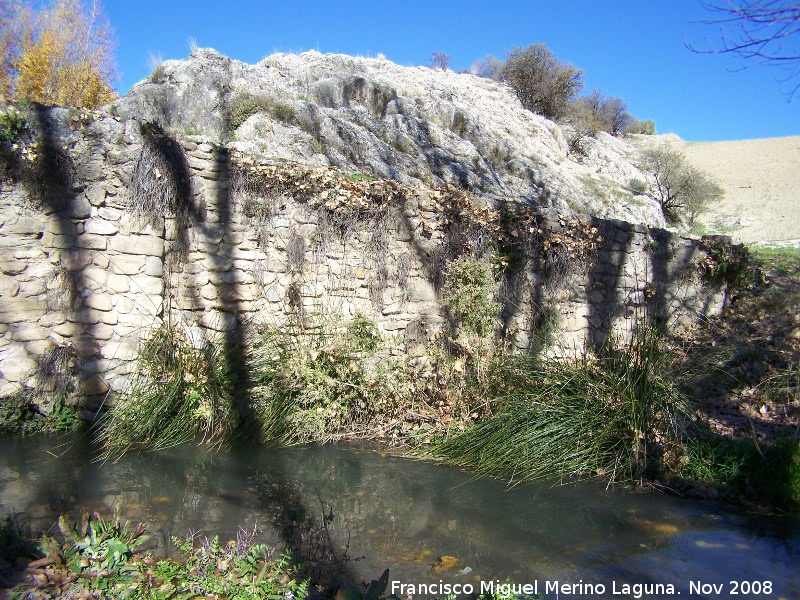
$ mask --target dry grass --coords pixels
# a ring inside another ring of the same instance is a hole
[[[701,401],[698,413],[713,431],[726,436],[767,441],[783,435],[797,436],[800,425],[800,395],[798,388],[800,357],[800,250],[754,251],[754,260],[758,266],[753,283],[737,292],[733,302],[722,318],[713,319],[674,343],[683,349],[675,366],[685,389]]]
[[[191,196],[191,181],[189,168],[182,147],[174,140],[160,132],[155,125],[145,129],[142,151],[136,165],[128,190],[128,202],[127,209],[137,221],[150,224],[159,228],[163,226],[164,215],[172,215],[176,220],[177,231],[183,231],[188,227]]]

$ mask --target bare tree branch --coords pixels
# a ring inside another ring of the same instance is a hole
[[[692,51],[701,54],[736,54],[744,61],[743,68],[764,65],[777,67],[785,71],[785,75],[777,78],[782,84],[800,77],[800,2],[788,0],[701,0],[702,6],[715,16],[701,22],[705,24],[719,26],[719,39],[713,42],[706,38],[704,47],[699,47],[684,40],[686,47]],[[792,83],[787,93],[790,102],[800,88],[800,80],[797,84]]]

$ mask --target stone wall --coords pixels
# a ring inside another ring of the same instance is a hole
[[[76,116],[62,109],[39,110],[39,138],[27,156],[8,149],[0,206],[0,398],[35,384],[32,374],[48,348],[73,346],[82,394],[101,400],[108,390],[121,391],[140,344],[152,327],[167,319],[179,324],[194,343],[211,334],[238,340],[246,323],[263,322],[277,325],[290,316],[338,313],[350,317],[360,313],[375,320],[382,332],[407,340],[448,328],[458,338],[458,329],[440,300],[446,263],[462,252],[503,267],[503,253],[487,254],[486,236],[506,236],[505,247],[529,253],[512,268],[503,268],[498,298],[503,306],[497,331],[522,350],[546,314],[555,326],[556,349],[577,351],[598,343],[610,333],[628,331],[638,318],[657,317],[669,326],[685,326],[723,309],[724,288],[702,284],[697,262],[705,255],[699,243],[663,231],[618,221],[518,220],[512,229],[500,223],[504,207],[461,190],[414,187],[397,182],[360,180],[328,168],[313,169],[231,153],[196,136],[183,136],[180,145],[154,133],[143,135],[136,121]],[[129,202],[133,186],[167,208],[160,214],[136,215]],[[168,162],[142,163],[149,135],[159,142]],[[520,234],[539,244],[516,244]],[[514,206],[513,214],[531,214],[525,207]],[[572,247],[576,233],[589,238]]]

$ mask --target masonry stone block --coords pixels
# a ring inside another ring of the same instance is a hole
[[[217,288],[218,297],[225,301],[250,301],[255,300],[258,296],[258,290],[252,286],[240,285],[242,286],[222,286]]]
[[[225,257],[218,255],[208,255],[203,261],[203,267],[209,271],[216,272],[221,272],[230,271],[233,267],[233,262]]]
[[[76,235],[52,235],[52,241],[50,244],[51,247],[59,249],[67,249],[71,248],[75,245]]]
[[[103,344],[99,351],[100,356],[106,359],[129,360],[135,359],[138,353],[139,344],[139,340],[128,337],[120,340],[111,340]]]
[[[125,275],[119,275],[111,273],[107,275],[106,286],[112,291],[119,294],[124,294],[130,290],[130,277]]]
[[[144,270],[145,274],[152,277],[156,277],[161,278],[163,275],[163,263],[161,258],[156,256],[148,256],[145,261],[145,265]]]
[[[225,251],[225,256],[233,260],[244,261],[251,262],[257,258],[257,254],[254,250],[250,250],[242,248],[238,246],[235,246]]]
[[[8,298],[12,298],[17,296],[20,290],[20,285],[12,277],[8,276],[0,277],[0,296],[4,296]]]
[[[79,248],[105,251],[108,245],[108,239],[104,236],[85,233],[78,236],[75,242],[75,246]]]
[[[53,215],[48,219],[46,231],[50,232],[55,236],[61,235],[68,236],[73,236],[77,235],[77,231],[75,223],[71,220],[62,215]]]
[[[113,306],[112,300],[110,296],[106,294],[92,294],[83,299],[83,305],[88,308],[99,311],[104,311],[104,312],[112,310]]]
[[[107,270],[93,265],[87,267],[80,272],[80,279],[88,285],[95,284],[95,287],[105,287],[110,276]]]
[[[0,323],[9,324],[17,323],[25,321],[34,321],[45,314],[46,308],[44,301],[34,298],[18,298],[8,299],[0,297]]]
[[[83,196],[79,196],[72,199],[68,205],[66,213],[68,217],[75,219],[87,219],[91,214],[91,206],[87,199]]]
[[[81,381],[80,386],[82,395],[91,396],[105,394],[109,391],[110,388],[101,375],[95,374]]]
[[[61,257],[60,261],[62,266],[71,271],[79,271],[92,263],[93,255],[90,250],[77,248],[66,250],[61,253]]]
[[[0,258],[0,270],[5,275],[13,276],[22,273],[27,267],[27,261],[23,260],[12,260]]]
[[[12,340],[18,342],[27,342],[47,339],[48,331],[37,323],[28,323],[22,322],[12,329]]]
[[[161,294],[163,287],[163,280],[159,277],[152,277],[140,274],[131,278],[130,288],[138,294],[157,295]]]
[[[102,323],[98,323],[87,328],[87,333],[91,335],[95,340],[110,340],[113,336],[115,331],[113,327]]]
[[[111,238],[109,246],[109,249],[124,254],[146,256],[154,256],[161,257],[164,252],[164,240],[150,235],[134,235],[126,236],[118,235]]]
[[[85,324],[69,320],[52,328],[53,332],[66,338],[78,336],[84,333],[85,329]]]
[[[5,222],[0,232],[4,236],[16,235],[25,236],[37,235],[43,232],[45,225],[41,218],[30,216],[21,216],[14,220],[9,220]]]
[[[32,358],[25,356],[10,356],[3,358],[0,367],[0,376],[8,382],[20,382],[26,380],[35,369],[37,365],[36,361]]]
[[[84,357],[92,357],[97,355],[100,347],[97,340],[93,336],[88,333],[85,333],[72,339],[71,344],[75,348],[77,356]]]
[[[99,182],[88,187],[85,193],[85,197],[92,206],[100,206],[104,201],[106,197],[106,187]]]
[[[98,218],[86,222],[84,226],[84,234],[93,234],[97,236],[111,236],[117,234],[119,231],[119,227],[116,222]]]

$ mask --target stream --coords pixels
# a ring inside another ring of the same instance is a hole
[[[51,526],[62,512],[76,517],[82,507],[148,524],[149,547],[157,557],[172,554],[171,536],[220,536],[223,543],[257,527],[256,539],[282,548],[289,547],[305,564],[314,566],[328,551],[328,534],[348,575],[355,581],[376,579],[388,566],[396,595],[445,596],[447,591],[478,592],[505,582],[554,598],[624,598],[653,597],[716,598],[739,597],[800,598],[800,519],[753,514],[710,501],[683,500],[657,493],[639,493],[594,482],[559,485],[546,484],[509,489],[501,482],[476,478],[459,469],[342,445],[277,448],[261,447],[211,452],[190,444],[158,453],[126,456],[116,462],[92,462],[93,448],[85,435],[20,438],[0,437],[0,517],[16,511],[37,530]],[[323,513],[328,518],[327,533],[321,525]]]

